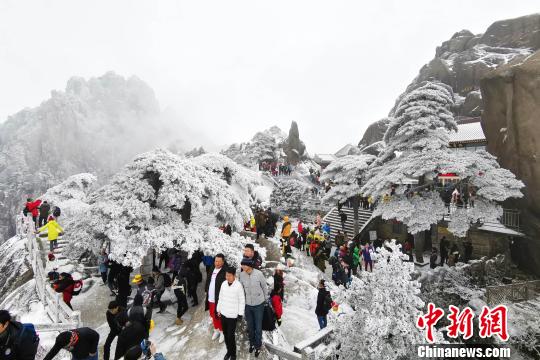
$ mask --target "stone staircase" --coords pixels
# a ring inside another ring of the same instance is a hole
[[[330,224],[331,230],[330,235],[333,240],[338,230],[342,230],[341,221],[337,207],[333,207],[324,217],[323,220],[323,224],[326,222]],[[347,233],[350,240],[356,235],[354,232],[354,213],[353,208],[345,207],[345,206],[340,210],[347,215],[347,220],[345,224],[345,230]],[[359,233],[364,226],[368,224],[372,217],[372,210],[358,209],[358,227]]]

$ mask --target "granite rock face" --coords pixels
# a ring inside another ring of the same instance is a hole
[[[288,162],[291,164],[296,165],[301,160],[305,158],[305,153],[306,147],[304,143],[300,139],[298,127],[297,123],[293,120],[291,126],[287,139],[282,143],[283,150],[287,156]]]
[[[83,172],[93,173],[103,180],[112,175],[134,156],[153,147],[168,136],[160,115],[159,105],[151,88],[137,77],[124,78],[110,71],[102,76],[86,80],[79,77],[73,77],[68,81],[65,91],[51,91],[51,97],[34,108],[27,108],[9,117],[0,127],[0,243],[14,234],[14,216],[23,209],[27,196],[36,197],[71,175]]]
[[[390,119],[388,118],[384,118],[371,124],[366,130],[363,136],[358,145],[359,149],[364,149],[373,144],[378,142],[382,140],[388,126]]]
[[[484,34],[474,34],[467,30],[462,30],[454,34],[449,40],[445,41],[436,49],[435,56],[432,60],[421,68],[418,75],[396,101],[396,106],[402,97],[419,87],[425,81],[437,80],[452,87],[453,91],[456,96],[456,105],[452,110],[457,118],[479,117],[483,109],[483,105],[480,90],[481,79],[497,68],[506,64],[522,62],[525,58],[540,48],[540,13],[513,19],[498,21],[492,24]],[[377,131],[370,127],[359,144],[360,148],[371,144],[383,138],[373,135],[380,132],[384,133],[385,129],[379,121],[373,125]],[[388,115],[392,116],[395,106]]]
[[[488,151],[496,156],[501,166],[510,170],[525,183],[524,198],[507,205],[511,207],[518,207],[521,211],[521,223],[527,236],[526,241],[521,241],[520,256],[527,256],[527,261],[519,261],[525,265],[529,265],[531,270],[540,273],[540,98],[540,51],[538,51],[523,62],[519,64],[503,66],[487,75],[481,82],[481,88],[484,104],[484,111],[482,117],[482,126],[488,142]]]

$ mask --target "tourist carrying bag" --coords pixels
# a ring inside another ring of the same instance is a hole
[[[276,329],[276,316],[274,311],[272,307],[267,300],[264,304],[263,317],[262,330],[267,331],[272,331]]]

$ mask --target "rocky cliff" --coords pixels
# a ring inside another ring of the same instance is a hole
[[[160,117],[160,109],[153,91],[146,83],[135,77],[125,78],[113,73],[108,73],[103,76],[86,80],[77,76],[68,81],[65,91],[52,91],[50,98],[37,107],[25,109],[8,118],[0,127],[0,243],[14,233],[13,224],[14,214],[22,210],[26,197],[42,193],[51,186],[76,173],[89,172],[97,175],[103,181],[134,156],[170,138],[167,134],[171,132]]]
[[[521,223],[528,237],[525,241],[519,241],[520,245],[518,254],[527,257],[526,261],[519,262],[540,274],[540,141],[540,50],[522,62],[501,67],[487,75],[481,82],[481,89],[484,102],[484,111],[482,117],[482,126],[488,142],[488,151],[497,156],[500,165],[510,170],[525,183],[524,198],[508,206],[521,208]]]
[[[519,62],[540,48],[540,13],[513,19],[498,21],[489,26],[485,33],[476,35],[466,29],[456,33],[448,40],[443,42],[436,50],[434,58],[421,68],[418,75],[396,101],[396,105],[403,96],[415,89],[426,80],[438,80],[451,86],[456,96],[456,104],[453,110],[456,117],[480,117],[483,107],[480,86],[481,79],[498,67],[514,62]],[[358,146],[366,146],[381,139],[371,134],[385,132],[386,127],[379,121],[373,125],[375,129],[369,128]],[[389,116],[393,115],[394,109],[391,109]]]
[[[388,126],[389,122],[389,118],[385,118],[371,124],[366,130],[363,136],[358,145],[359,148],[362,149],[366,148],[371,145],[382,140]]]

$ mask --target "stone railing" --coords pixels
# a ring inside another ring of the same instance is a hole
[[[82,326],[80,312],[71,310],[64,302],[61,293],[57,293],[51,288],[46,280],[48,276],[42,256],[39,243],[34,231],[34,223],[31,216],[25,217],[21,216],[17,220],[17,232],[20,237],[26,237],[26,246],[29,253],[30,262],[33,270],[36,290],[39,299],[43,304],[46,311],[54,324],[40,325],[35,326],[41,331],[59,331]]]
[[[529,281],[497,286],[486,286],[486,302],[490,305],[497,305],[529,300],[538,296],[540,292],[540,280],[536,280],[532,281]]]
[[[293,351],[288,350],[268,342],[264,344],[267,351],[272,355],[278,356],[280,359],[293,360],[310,360],[314,359],[315,353],[315,348],[320,344],[326,342],[334,330],[330,327],[326,327],[310,337],[296,344]]]

